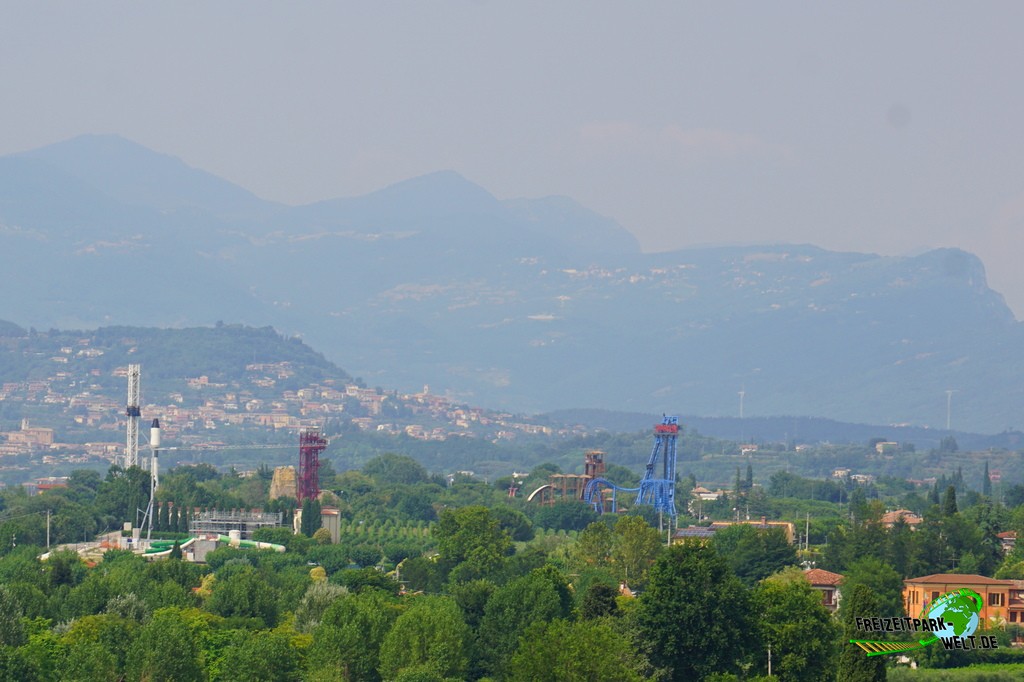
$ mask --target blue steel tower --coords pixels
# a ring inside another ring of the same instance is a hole
[[[622,492],[637,492],[635,503],[650,505],[660,514],[668,514],[671,523],[677,520],[677,512],[675,504],[676,450],[676,443],[679,431],[678,416],[664,416],[661,424],[655,426],[655,442],[642,479],[638,488],[623,488],[604,478],[595,478],[589,481],[584,490],[583,499],[599,513],[605,512],[605,498],[602,489],[611,490],[610,509],[613,513],[617,511],[617,493]]]
[[[676,442],[679,429],[677,416],[665,416],[661,424],[655,426],[655,443],[644,474],[636,501],[637,504],[649,504],[657,511],[668,515],[674,522],[677,515],[675,499]]]

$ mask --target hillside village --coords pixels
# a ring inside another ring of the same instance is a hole
[[[445,396],[431,393],[427,385],[418,393],[402,393],[330,379],[296,389],[280,389],[283,382],[296,376],[292,362],[247,364],[243,378],[219,383],[204,375],[180,379],[181,390],[160,391],[167,401],[146,401],[141,410],[145,419],[159,418],[168,442],[182,448],[213,449],[226,445],[225,432],[230,432],[235,443],[239,429],[245,432],[245,441],[252,444],[280,442],[282,433],[294,434],[305,428],[318,428],[329,422],[339,430],[349,429],[393,435],[403,434],[412,439],[442,441],[452,438],[478,438],[498,442],[533,436],[570,436],[585,433],[585,428],[554,428],[516,415],[467,406]],[[124,450],[125,409],[123,389],[119,395],[111,387],[127,380],[127,366],[120,366],[105,375],[102,370],[76,371],[76,359],[102,356],[103,350],[86,348],[61,347],[61,354],[50,358],[55,370],[45,378],[5,383],[0,386],[0,403],[18,407],[22,414],[40,413],[41,417],[22,418],[15,427],[0,433],[0,457],[38,456],[44,464],[79,464],[94,460],[114,461]],[[104,385],[97,382],[102,378],[120,380]]]

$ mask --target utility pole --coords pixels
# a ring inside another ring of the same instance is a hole
[[[805,524],[805,551],[809,553],[809,511],[807,514]]]
[[[740,438],[741,442],[745,442],[745,437],[743,424],[744,416],[744,408],[745,386],[738,392],[739,398],[739,414],[741,434]]]

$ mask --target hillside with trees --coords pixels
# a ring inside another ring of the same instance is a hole
[[[1004,553],[996,533],[1024,529],[1024,495],[1002,504],[958,475],[924,487],[817,481],[779,472],[761,486],[757,472],[738,476],[734,491],[703,507],[701,520],[683,511],[680,526],[732,520],[738,510],[792,522],[801,532],[791,545],[783,533],[741,524],[718,530],[709,540],[687,540],[670,547],[641,506],[625,514],[601,514],[573,499],[545,507],[508,494],[506,483],[437,476],[408,455],[390,453],[371,458],[360,470],[322,471],[320,505],[339,510],[339,542],[312,521],[318,512],[306,501],[298,534],[286,527],[258,529],[253,539],[283,545],[285,552],[219,547],[200,565],[174,557],[154,561],[121,549],[85,560],[75,552],[76,543],[120,527],[148,497],[148,477],[139,469],[74,472],[66,486],[28,497],[20,487],[0,493],[0,663],[3,679],[250,680],[848,680],[866,660],[843,652],[853,615],[902,615],[902,579],[932,573],[966,573],[1024,578],[1024,548]],[[294,499],[267,500],[272,470],[264,467],[248,478],[200,464],[167,470],[157,491],[156,537],[185,540],[187,511],[260,508],[282,512],[286,523],[298,510]],[[1010,646],[1021,625],[986,626],[1001,647],[955,656],[925,649],[914,656],[923,669],[917,678],[888,659],[870,674],[928,681],[927,670],[987,662],[1009,675],[1024,666],[1024,655]],[[800,569],[811,564],[841,574],[845,599],[837,615],[829,612]],[[882,523],[885,509],[913,501],[924,511],[920,526]],[[523,485],[545,480],[557,467],[542,464]],[[53,550],[41,561],[48,537]],[[770,648],[773,678],[766,677]]]

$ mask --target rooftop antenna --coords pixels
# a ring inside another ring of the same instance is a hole
[[[128,397],[126,410],[127,424],[125,459],[125,468],[138,465],[138,445],[139,441],[138,434],[139,420],[141,415],[140,402],[140,384],[141,366],[137,364],[128,364]]]

